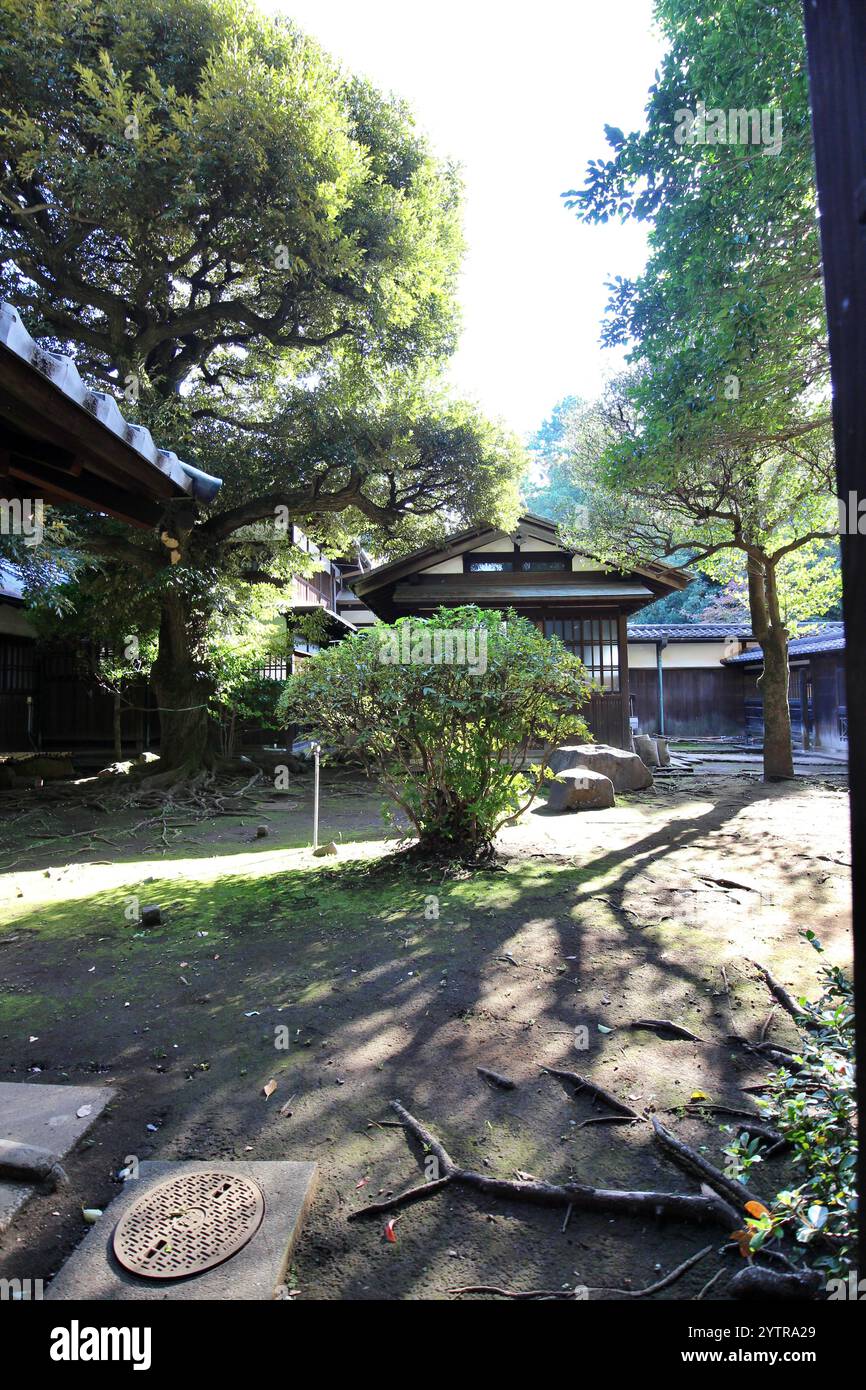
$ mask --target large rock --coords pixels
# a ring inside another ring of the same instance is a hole
[[[72,761],[68,756],[58,755],[54,756],[46,755],[17,760],[15,764],[15,774],[23,778],[42,778],[46,780],[54,780],[75,777],[75,770]]]
[[[668,738],[659,736],[655,739],[659,760],[660,767],[666,767],[671,765],[671,758],[668,746]]]
[[[616,791],[642,790],[652,785],[652,775],[636,753],[603,744],[565,745],[554,752],[550,760],[551,769],[556,773],[574,769],[584,769],[596,772],[610,779]]]
[[[634,740],[635,751],[647,768],[660,767],[660,760],[656,740],[645,734],[636,734]]]
[[[586,769],[571,769],[560,773],[550,785],[548,800],[549,809],[557,812],[574,810],[603,809],[615,806],[614,786],[610,778],[597,771]]]

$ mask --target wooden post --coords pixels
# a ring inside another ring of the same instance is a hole
[[[805,0],[804,7],[825,288],[833,389],[833,422],[839,497],[866,496],[866,4],[861,0]],[[846,640],[851,810],[858,1117],[861,1137],[866,1129],[866,538],[850,532],[841,538]],[[866,1274],[866,1237],[863,1214],[866,1203],[866,1154],[861,1143],[858,1179],[860,1213],[859,1274]]]
[[[621,735],[618,746],[628,750],[633,748],[630,720],[630,686],[628,656],[627,617],[620,612],[617,619],[617,636],[619,655],[619,668],[621,711]]]
[[[663,652],[667,645],[667,641],[663,640],[656,643],[657,685],[657,690],[659,713],[659,722],[658,733],[663,737],[666,733],[666,729],[664,695]]]
[[[319,803],[320,779],[320,746],[317,742],[312,745],[314,756],[314,807],[313,830],[313,851],[318,849]]]

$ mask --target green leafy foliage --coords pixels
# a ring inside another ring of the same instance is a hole
[[[600,411],[611,438],[597,464],[583,469],[575,484],[592,493],[591,528],[609,561],[684,555],[716,582],[747,581],[752,631],[763,647],[764,771],[768,779],[792,776],[790,721],[786,695],[788,620],[821,615],[836,606],[840,583],[834,548],[838,527],[830,414],[829,359],[824,312],[802,13],[798,0],[746,9],[736,0],[656,0],[656,20],[669,48],[649,92],[644,129],[629,133],[607,127],[613,157],[590,162],[584,187],[566,194],[567,205],[587,221],[604,222],[612,215],[652,220],[647,266],[640,276],[612,283],[604,340],[629,347],[627,372],[609,391]]]
[[[457,334],[456,288],[462,252],[460,178],[433,154],[405,104],[342,70],[288,19],[269,17],[244,0],[0,0],[0,294],[14,302],[34,337],[74,358],[85,379],[116,394],[125,416],[149,427],[157,442],[224,481],[211,507],[171,507],[156,531],[131,538],[106,517],[63,509],[64,539],[30,587],[63,622],[88,617],[97,641],[113,641],[119,626],[158,647],[150,675],[161,712],[163,755],[175,759],[191,746],[193,762],[208,743],[207,730],[189,727],[218,697],[230,641],[240,638],[247,610],[253,627],[287,608],[299,558],[277,518],[290,519],[333,556],[359,536],[381,553],[400,545],[400,528],[433,533],[449,521],[514,523],[523,455],[515,437],[445,390],[440,376]],[[161,538],[163,527],[179,542],[170,556]]]
[[[852,981],[837,967],[822,968],[822,991],[817,1001],[798,1000],[803,1011],[802,1046],[794,1059],[797,1069],[782,1067],[769,1078],[766,1094],[758,1102],[767,1119],[788,1142],[803,1181],[778,1193],[764,1214],[748,1219],[749,1249],[754,1253],[770,1240],[790,1236],[809,1253],[809,1265],[834,1276],[845,1275],[855,1258],[857,1223],[856,1171],[857,1158],[853,991]],[[725,1149],[731,1174],[743,1178],[767,1150],[763,1141],[736,1134]],[[812,931],[802,933],[818,951],[823,949]]]
[[[425,851],[472,857],[488,850],[498,829],[527,806],[542,782],[550,752],[567,736],[589,737],[579,710],[589,699],[590,685],[581,662],[556,639],[546,640],[527,618],[469,607],[439,610],[431,619],[403,619],[351,637],[304,662],[290,682],[278,708],[282,719],[302,725],[328,749],[353,755],[382,782],[414,828]],[[524,766],[529,747],[543,750],[536,766]]]

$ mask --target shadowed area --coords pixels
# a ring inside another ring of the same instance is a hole
[[[133,1155],[139,1158],[310,1159],[320,1164],[320,1186],[288,1280],[306,1298],[431,1298],[465,1283],[551,1289],[579,1283],[626,1288],[650,1283],[714,1238],[699,1229],[575,1211],[564,1230],[564,1212],[497,1201],[455,1187],[406,1210],[396,1227],[397,1244],[383,1241],[383,1219],[347,1224],[348,1212],[423,1178],[425,1157],[392,1121],[387,1103],[397,1097],[442,1138],[459,1164],[503,1178],[520,1173],[611,1187],[698,1191],[654,1145],[650,1124],[579,1126],[604,1112],[540,1069],[561,1066],[586,1075],[639,1112],[652,1111],[718,1164],[726,1137],[713,1122],[682,1114],[695,1091],[730,1107],[749,1101],[740,1088],[759,1082],[767,1067],[730,1037],[760,1038],[773,1002],[751,960],[767,965],[796,994],[814,992],[814,958],[797,931],[815,929],[833,961],[845,962],[848,943],[847,797],[841,785],[801,783],[768,788],[749,778],[715,778],[622,798],[611,810],[553,817],[540,805],[502,835],[499,867],[450,877],[395,862],[382,842],[376,789],[340,773],[323,796],[323,833],[344,836],[337,860],[317,861],[306,848],[308,794],[273,810],[268,838],[252,842],[254,822],[193,826],[169,846],[130,844],[123,822],[106,832],[105,863],[76,863],[68,839],[19,851],[20,867],[0,878],[0,1028],[4,1080],[105,1082],[118,1097],[69,1161],[70,1191],[34,1199],[0,1246],[0,1274],[46,1279],[85,1232],[80,1207],[107,1206],[115,1189],[111,1175]],[[702,1040],[685,1042],[628,1026],[640,1018],[670,1019]],[[659,1297],[693,1297],[715,1270],[700,1264]],[[133,897],[162,907],[162,925],[144,930],[125,914]],[[773,1158],[754,1183],[767,1196],[785,1181],[785,1160]],[[779,1010],[767,1025],[769,1038],[789,1047],[797,1039],[791,1020]],[[478,1075],[479,1065],[511,1077],[515,1090],[498,1091]]]

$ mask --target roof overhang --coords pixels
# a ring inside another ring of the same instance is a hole
[[[113,396],[85,387],[71,358],[42,349],[30,336],[13,306],[0,302],[0,490],[4,497],[78,504],[141,527],[155,525],[169,501],[188,499],[206,504],[215,497],[222,483],[156,446],[148,430],[125,420]]]

